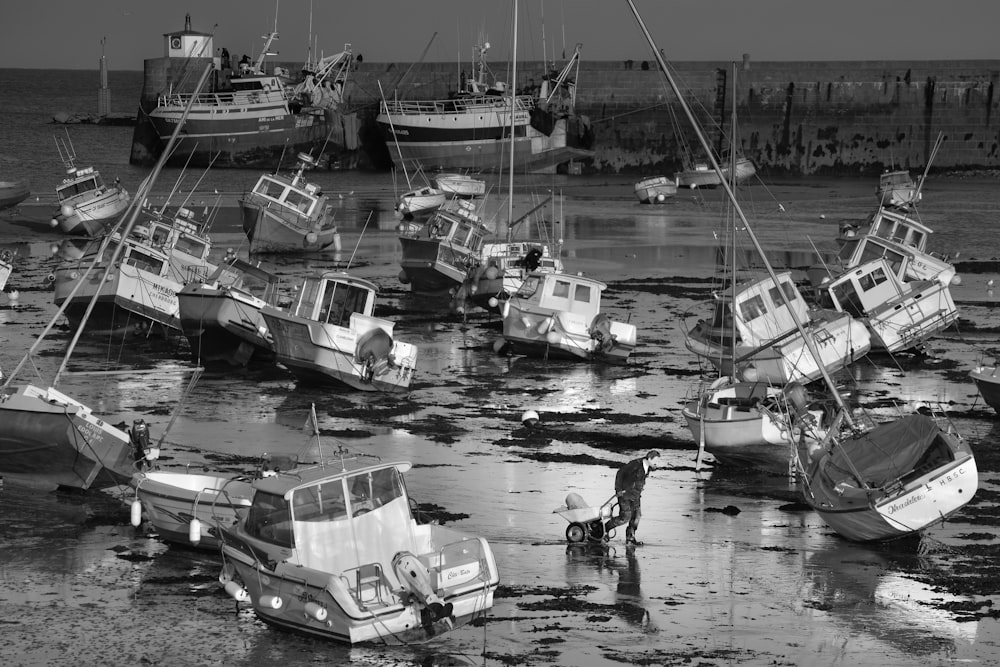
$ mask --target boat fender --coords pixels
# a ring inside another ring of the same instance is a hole
[[[611,332],[611,320],[605,313],[600,313],[594,317],[589,330],[590,337],[597,343],[598,349],[602,352],[606,352],[613,347],[615,340]]]
[[[189,524],[189,532],[188,536],[189,542],[193,545],[198,545],[201,540],[201,521],[193,517]]]
[[[141,501],[137,498],[132,501],[130,508],[130,522],[135,527],[140,527],[142,520],[142,512]]]
[[[414,555],[407,551],[400,551],[393,557],[392,566],[400,582],[422,605],[427,611],[427,615],[422,613],[423,620],[432,622],[452,616],[453,607],[451,603],[445,604],[435,591],[431,581],[430,573],[421,561]]]
[[[250,600],[250,597],[248,591],[235,581],[231,580],[224,585],[225,592],[238,602],[246,602]]]
[[[400,272],[398,275],[398,279],[400,283],[405,285],[410,283],[410,279],[408,275],[405,270]]]
[[[49,223],[52,228],[56,228],[59,224],[59,223],[58,219],[54,218],[52,218]]]
[[[315,232],[308,232],[304,238],[307,244],[315,244],[319,238]]]
[[[509,350],[508,342],[505,338],[501,337],[494,341],[493,346],[494,352],[499,355],[506,355]]]
[[[328,610],[321,605],[315,602],[307,602],[304,606],[304,611],[307,616],[312,618],[321,623],[325,622],[328,617]]]

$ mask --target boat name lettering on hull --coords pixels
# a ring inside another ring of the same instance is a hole
[[[926,497],[922,494],[916,494],[910,496],[904,501],[900,503],[894,503],[887,508],[887,513],[890,515],[902,510],[911,505],[921,501]]]
[[[959,467],[959,468],[947,474],[938,480],[939,486],[947,486],[961,477],[965,476],[965,471],[963,467]]]

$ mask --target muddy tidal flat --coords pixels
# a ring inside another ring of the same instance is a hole
[[[313,271],[345,268],[380,285],[379,315],[396,321],[396,336],[420,347],[417,375],[406,395],[367,395],[300,385],[281,367],[209,368],[188,393],[189,370],[197,364],[184,338],[151,335],[120,340],[85,335],[70,366],[73,371],[133,369],[133,375],[69,375],[59,386],[117,424],[145,418],[156,440],[165,434],[160,467],[244,473],[265,451],[317,462],[338,446],[414,464],[406,479],[410,494],[443,522],[487,537],[501,569],[501,585],[488,618],[420,645],[346,647],[270,628],[225,594],[218,582],[220,557],[165,543],[148,527],[129,524],[130,491],[50,492],[5,482],[0,495],[0,663],[4,665],[609,665],[780,665],[863,666],[1000,664],[1000,420],[979,396],[967,372],[1000,352],[1000,312],[989,281],[1000,277],[1000,188],[995,179],[940,178],[928,183],[919,217],[935,231],[929,246],[955,260],[963,281],[952,289],[962,317],[956,326],[931,341],[928,357],[866,358],[855,364],[845,382],[856,407],[885,418],[927,404],[940,409],[972,445],[980,473],[979,493],[958,515],[915,540],[878,546],[853,544],[839,537],[805,506],[788,478],[695,463],[696,448],[679,408],[711,374],[684,346],[684,332],[703,316],[721,273],[715,259],[726,216],[720,192],[689,192],[662,206],[638,205],[626,180],[565,178],[548,184],[566,198],[554,211],[566,267],[606,282],[605,311],[638,326],[639,345],[627,365],[604,366],[500,356],[493,352],[500,322],[486,313],[452,314],[442,300],[413,296],[398,282],[399,250],[390,192],[356,185],[343,199],[342,253],[262,259],[289,287]],[[863,220],[876,203],[874,182],[823,181],[741,189],[749,219],[774,263],[801,278],[820,252],[832,253],[839,222]],[[0,370],[11,371],[55,313],[48,275],[76,245],[50,230],[48,207],[27,205],[0,215],[0,248],[16,251],[15,272],[0,299]],[[626,549],[623,532],[605,546],[567,544],[564,519],[553,512],[574,491],[596,506],[611,496],[617,466],[655,447],[663,456],[644,493],[639,547]],[[50,380],[72,335],[63,322],[43,343],[23,379]],[[232,205],[220,213],[212,229],[215,258],[246,243]],[[303,427],[314,404],[322,431],[317,442]],[[520,416],[530,408],[541,415],[537,428],[523,427]],[[521,211],[532,204],[520,193]]]

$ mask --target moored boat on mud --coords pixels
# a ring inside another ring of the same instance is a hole
[[[636,327],[630,323],[614,320],[601,311],[601,294],[606,287],[604,283],[582,275],[534,272],[527,275],[518,291],[502,303],[503,337],[493,346],[500,351],[507,349],[516,354],[523,354],[534,357],[624,363],[636,345]]]
[[[669,179],[664,176],[653,176],[655,177],[644,178],[634,184],[634,191],[640,203],[647,204],[663,203],[669,199],[673,198],[677,192],[677,183],[675,179]]]
[[[327,464],[285,471],[253,481],[252,507],[240,513],[236,524],[217,523],[222,541],[223,566],[219,581],[237,602],[250,602],[258,618],[272,626],[346,643],[409,644],[423,642],[482,617],[493,606],[493,595],[499,583],[499,572],[489,543],[481,537],[433,523],[418,523],[412,512],[412,503],[402,476],[412,465],[404,461],[384,463],[357,457],[343,457]]]
[[[295,169],[287,175],[265,173],[260,176],[252,191],[239,201],[243,229],[250,243],[249,253],[296,253],[320,251],[331,247],[340,251],[340,235],[335,222],[335,213],[328,197],[317,184],[309,182],[303,175],[306,170],[316,166],[317,160],[307,153],[299,153]]]
[[[117,180],[110,186],[105,184],[99,171],[92,167],[77,167],[75,150],[67,133],[67,140],[61,142],[57,137],[56,146],[67,173],[55,190],[57,202],[57,209],[50,224],[67,234],[75,234],[95,236],[103,232],[107,223],[121,215],[128,207],[130,199],[127,191]]]
[[[373,316],[378,288],[369,281],[340,272],[326,272],[305,279],[299,291],[297,300],[285,310],[266,305],[260,310],[273,339],[276,359],[303,382],[331,382],[362,391],[402,391],[408,389],[415,370],[418,350],[415,345],[394,338],[394,322]]]
[[[401,269],[398,277],[401,283],[408,284],[413,292],[429,294],[445,292],[459,287],[465,278],[469,267],[479,262],[485,238],[491,231],[482,220],[473,203],[469,200],[455,199],[446,201],[423,225],[412,229],[404,229],[399,237],[402,252],[400,261]]]

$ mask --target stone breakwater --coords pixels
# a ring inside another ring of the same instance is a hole
[[[713,142],[718,142],[720,125],[729,131],[735,77],[738,147],[764,171],[773,175],[845,175],[874,174],[890,166],[921,170],[939,132],[946,137],[932,167],[943,170],[990,169],[1000,168],[1000,102],[995,91],[1000,73],[1000,60],[974,61],[880,61],[754,62],[746,58],[735,66],[728,62],[694,62],[670,63],[676,78]],[[677,118],[689,145],[696,141],[654,61],[584,62],[580,65],[577,105],[579,113],[589,116],[596,135],[594,161],[583,170],[610,173],[669,173],[678,166],[681,147],[672,117]],[[431,99],[455,88],[456,64],[428,63],[412,67],[399,92],[411,99]],[[389,96],[394,82],[410,69],[410,64],[365,63],[353,74],[352,103],[378,102],[378,79]],[[544,70],[540,62],[518,63],[519,88],[539,80]]]

